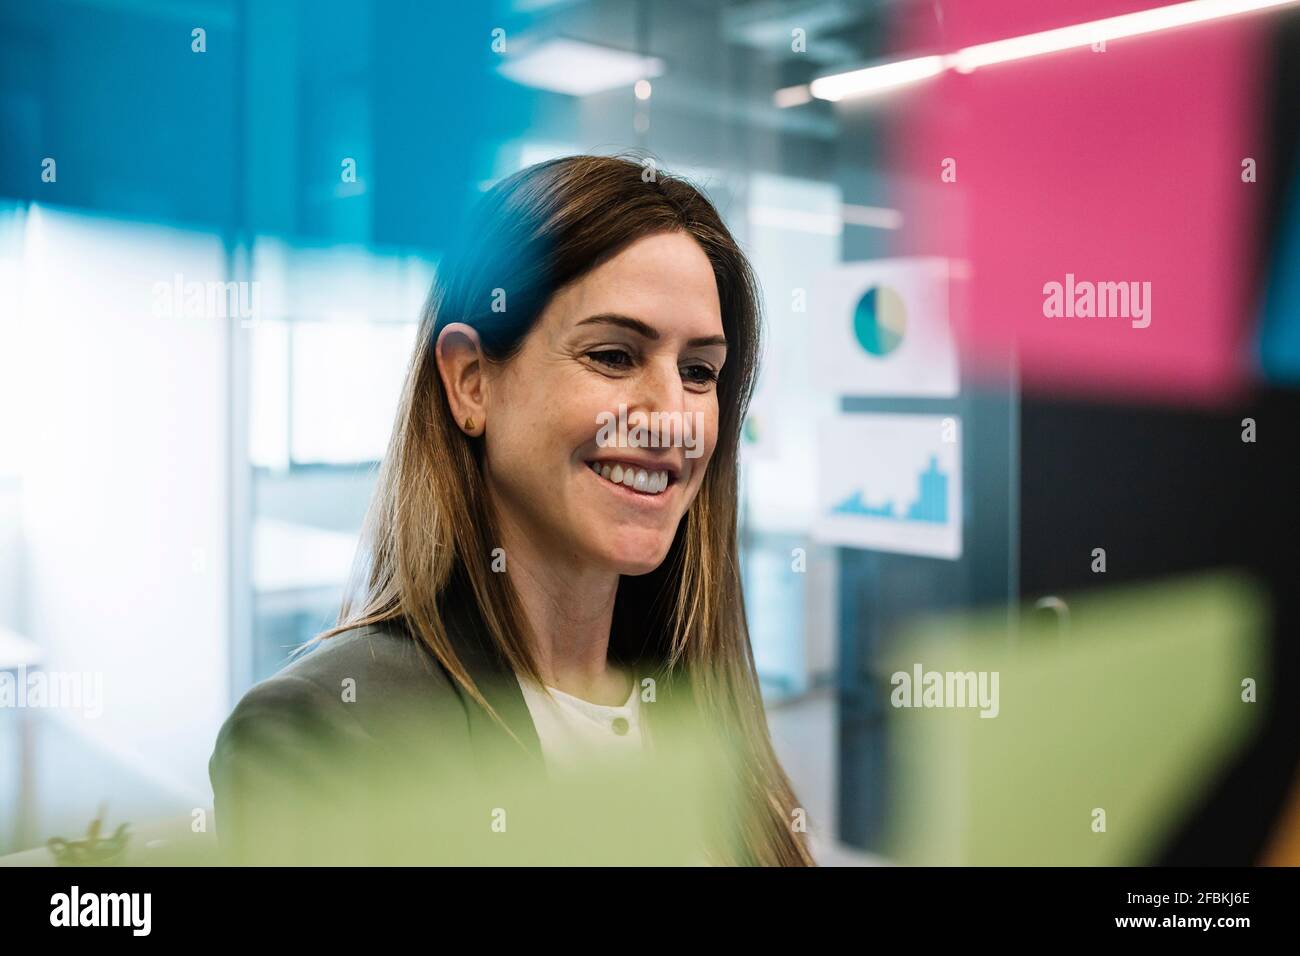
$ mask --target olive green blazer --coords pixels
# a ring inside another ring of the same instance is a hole
[[[479,690],[504,721],[504,729],[455,682],[438,660],[399,623],[364,626],[327,639],[245,693],[221,728],[209,761],[218,842],[233,863],[315,863],[424,862],[437,848],[419,846],[418,834],[428,825],[430,812],[450,812],[430,799],[454,787],[463,796],[474,788],[500,803],[502,789],[546,778],[540,742],[516,678],[494,650],[480,616],[468,602],[454,602],[444,609],[449,640]]]

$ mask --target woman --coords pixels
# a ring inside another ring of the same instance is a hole
[[[677,700],[732,747],[734,794],[728,838],[709,851],[715,863],[810,865],[794,795],[770,744],[745,621],[736,543],[738,441],[758,354],[758,307],[752,270],[711,204],[690,185],[626,159],[578,156],[535,165],[500,182],[480,201],[464,242],[444,260],[423,318],[364,539],[360,601],[346,603],[339,624],[285,670],[247,693],[223,728],[211,764],[219,832],[225,845],[251,848],[294,813],[271,825],[266,802],[249,794],[283,793],[286,778],[315,792],[351,777],[306,766],[304,741],[353,741],[349,754],[390,753],[389,765],[428,767],[431,788],[455,761],[509,768],[554,769],[581,744],[639,747],[652,738],[649,700]],[[619,415],[644,427],[635,442],[600,427]],[[677,425],[646,437],[645,421]]]

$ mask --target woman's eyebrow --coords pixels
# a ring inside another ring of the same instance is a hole
[[[651,326],[641,320],[617,313],[600,313],[577,322],[576,327],[591,324],[608,324],[624,328],[650,340],[658,340],[660,336],[659,332]],[[727,342],[725,335],[691,338],[687,343],[687,347],[694,348],[717,345],[726,346]]]

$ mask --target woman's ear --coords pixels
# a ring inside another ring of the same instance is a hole
[[[486,380],[484,374],[484,357],[478,332],[465,323],[449,323],[440,331],[435,349],[438,369],[451,410],[460,428],[471,436],[482,434],[486,423]]]

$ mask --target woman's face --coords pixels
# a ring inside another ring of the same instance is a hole
[[[644,237],[554,296],[512,360],[485,369],[484,398],[487,480],[491,494],[508,522],[554,558],[558,567],[595,566],[630,575],[650,572],[664,560],[680,522],[699,489],[716,443],[718,416],[717,377],[727,356],[715,277],[704,251],[687,233],[677,232]],[[638,435],[635,425],[656,425],[649,434]],[[627,428],[618,429],[622,405]]]

